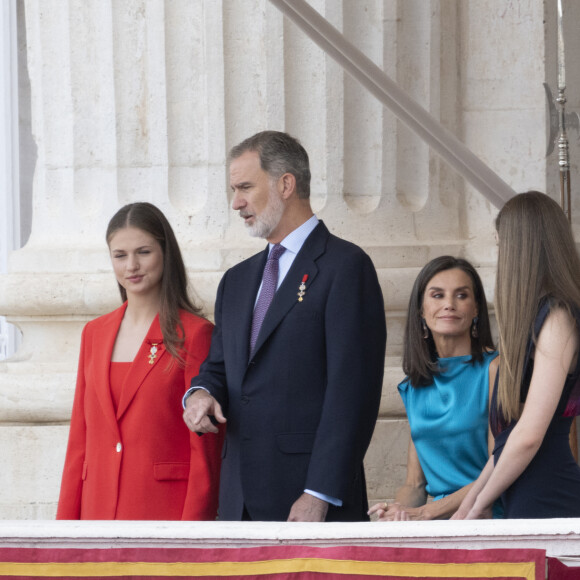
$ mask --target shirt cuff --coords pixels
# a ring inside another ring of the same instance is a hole
[[[304,492],[333,505],[338,507],[342,506],[342,500],[317,492],[305,488]]]
[[[189,397],[190,396],[197,390],[201,389],[205,391],[209,394],[209,390],[204,387],[198,386],[194,387],[192,387],[187,390],[182,399],[182,406],[185,411],[186,407],[186,402]]]

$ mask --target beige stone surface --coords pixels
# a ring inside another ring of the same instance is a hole
[[[68,433],[68,425],[8,425],[0,425],[0,462],[4,466],[0,473],[0,486],[2,490],[0,497],[0,519],[51,519],[55,518],[61,474]]]
[[[376,502],[393,499],[399,486],[404,483],[406,471],[406,455],[409,438],[408,422],[404,419],[392,419],[390,420],[378,420],[372,441],[365,459],[365,469],[367,477],[367,487],[370,505]]]

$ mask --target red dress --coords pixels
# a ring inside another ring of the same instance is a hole
[[[199,317],[181,310],[180,317],[186,334],[182,354],[186,366],[179,365],[164,348],[158,317],[154,320],[140,349],[131,365],[121,389],[118,405],[114,404],[110,386],[110,364],[114,343],[126,308],[125,304],[118,309],[88,323],[83,331],[76,389],[72,413],[70,432],[56,519],[193,520],[212,520],[216,518],[221,452],[224,432],[199,436],[190,432],[183,421],[181,399],[208,352],[213,324]],[[151,351],[157,349],[152,359]]]

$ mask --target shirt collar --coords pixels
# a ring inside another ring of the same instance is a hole
[[[319,222],[318,218],[314,215],[285,237],[285,238],[279,243],[287,249],[285,250],[296,254],[299,252],[307,238],[317,226]],[[273,247],[273,244],[269,244],[269,253]]]

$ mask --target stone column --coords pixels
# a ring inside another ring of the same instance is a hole
[[[545,52],[544,3],[522,0],[516,4],[500,7],[491,2],[459,3],[458,12],[462,32],[459,63],[462,78],[463,138],[469,147],[519,192],[531,189],[547,191],[546,175],[549,161],[545,158],[546,146],[546,107],[542,84],[547,78]],[[496,245],[489,243],[489,225],[495,218],[498,209],[491,207],[472,187],[466,186],[464,226],[472,239],[467,257],[476,261],[495,262]],[[552,159],[550,163],[557,163],[557,159]]]
[[[17,90],[17,34],[16,3],[12,0],[2,3],[0,10],[0,171],[0,274],[7,273],[9,253],[19,245],[19,208],[17,203],[18,181],[18,113]],[[13,351],[16,340],[15,328],[7,323],[5,317],[0,317],[0,361]]]
[[[116,307],[119,302],[103,237],[107,221],[122,204],[145,199],[161,207],[176,229],[192,271],[215,272],[199,282],[199,293],[210,303],[221,266],[220,240],[224,238],[228,222],[225,170],[225,148],[223,78],[223,23],[220,3],[146,1],[31,1],[26,3],[26,24],[28,36],[28,67],[31,81],[33,134],[38,148],[38,161],[34,178],[34,215],[31,238],[24,249],[12,253],[8,275],[0,277],[0,311],[21,328],[25,340],[14,358],[0,365],[0,451],[4,466],[0,482],[5,492],[0,503],[0,518],[53,518],[67,436],[81,329],[85,321]]]

